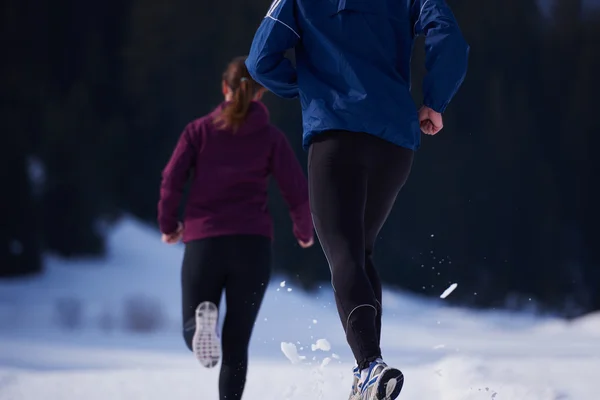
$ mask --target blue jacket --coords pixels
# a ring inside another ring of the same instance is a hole
[[[373,134],[398,145],[416,150],[420,147],[420,131],[417,110],[410,93],[410,62],[415,39],[419,35],[425,36],[427,74],[424,83],[424,105],[443,113],[463,81],[466,73],[469,48],[463,37],[451,10],[443,0],[274,0],[254,37],[246,64],[252,77],[269,90],[283,98],[300,98],[303,117],[303,146],[307,150],[314,135],[326,130],[337,129]],[[284,55],[288,49],[295,49],[296,66]]]

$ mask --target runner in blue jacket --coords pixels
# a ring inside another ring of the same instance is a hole
[[[331,270],[333,288],[340,317],[356,361],[351,399],[369,400],[394,399],[399,395],[404,380],[402,372],[383,363],[380,346],[381,324],[381,283],[372,261],[372,253],[376,238],[410,172],[415,151],[419,148],[421,132],[434,136],[443,128],[442,115],[466,76],[469,48],[448,5],[441,0],[274,0],[254,38],[246,64],[252,77],[270,91],[283,98],[300,98],[303,118],[303,147],[309,151],[308,172],[311,210],[316,231]],[[410,62],[415,40],[420,34],[425,37],[427,75],[423,82],[424,103],[418,111],[410,94]],[[286,51],[295,50],[295,64],[286,57]]]

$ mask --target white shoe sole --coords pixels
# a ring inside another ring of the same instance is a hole
[[[218,313],[218,308],[213,302],[203,302],[196,308],[196,329],[193,338],[192,345],[194,354],[198,361],[206,368],[212,368],[217,365],[221,357],[221,346],[220,339],[217,333]]]
[[[376,387],[376,395],[375,399],[380,400],[395,400],[399,395],[402,389],[404,381],[404,377],[401,371],[397,369],[389,367],[386,367],[381,373],[375,385]]]

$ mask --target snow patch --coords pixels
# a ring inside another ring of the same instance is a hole
[[[320,350],[326,352],[331,350],[331,345],[327,339],[318,339],[315,344],[311,345],[312,351]]]
[[[218,371],[202,369],[184,344],[181,336],[180,293],[180,268],[184,246],[163,246],[157,229],[126,217],[109,230],[107,258],[66,260],[51,256],[46,257],[47,270],[43,276],[0,281],[0,397],[15,400],[43,399],[48,400],[130,400],[185,400],[196,397],[218,398]],[[384,289],[382,347],[387,362],[402,369],[410,378],[402,392],[401,398],[425,400],[597,400],[596,376],[600,366],[600,312],[572,321],[501,311],[475,311],[457,307],[440,307],[437,301]],[[288,284],[279,275],[269,285],[253,334],[250,351],[251,361],[244,400],[310,400],[347,398],[352,380],[353,358],[338,316],[331,286],[325,285],[315,294],[298,290],[283,293]],[[226,303],[222,300],[221,319],[227,314]]]

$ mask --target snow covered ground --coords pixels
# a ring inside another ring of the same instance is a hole
[[[124,219],[109,237],[109,254],[106,260],[64,261],[50,256],[44,277],[0,282],[0,400],[161,400],[217,400],[216,382],[219,371],[202,369],[184,347],[179,330],[179,266],[182,255],[182,246],[169,247],[160,243],[158,233],[131,219]],[[384,296],[384,328],[382,344],[386,360],[402,369],[406,376],[405,388],[399,399],[412,400],[597,400],[594,379],[600,370],[600,315],[592,315],[571,323],[560,320],[497,312],[477,312],[445,306],[444,300],[425,300],[403,294],[386,292]],[[348,399],[353,361],[346,345],[328,286],[315,294],[305,294],[276,278],[270,287],[253,335],[246,400],[295,400]],[[282,344],[288,355],[295,349],[303,359],[294,364],[282,350]],[[127,324],[129,313],[135,315],[134,324]]]

